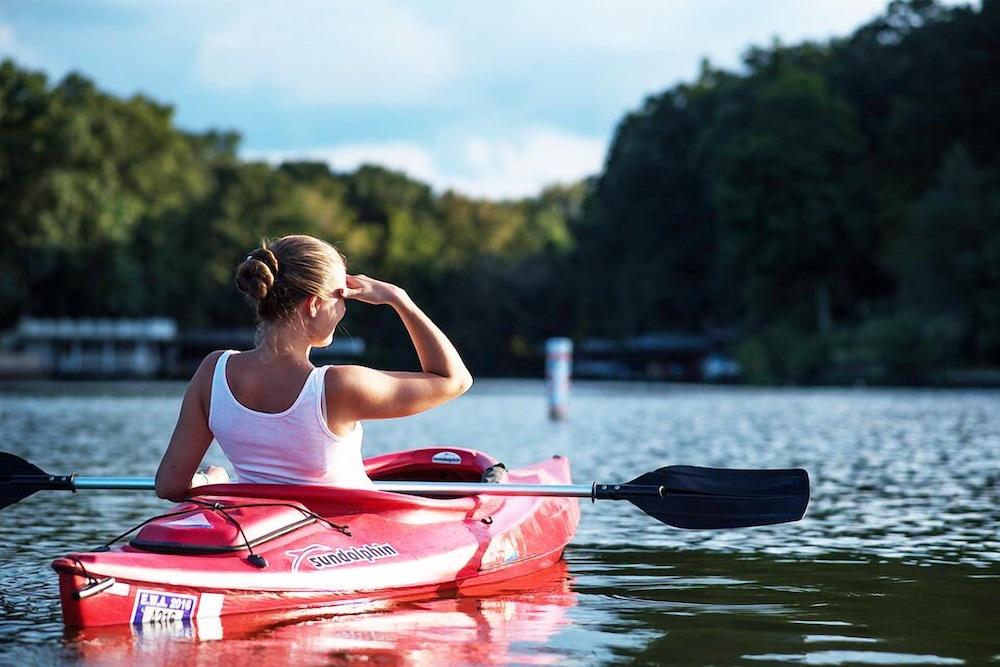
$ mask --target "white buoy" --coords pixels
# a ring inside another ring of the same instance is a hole
[[[573,344],[570,338],[552,338],[547,340],[545,345],[546,355],[546,374],[549,404],[549,415],[552,420],[564,420],[568,415]]]

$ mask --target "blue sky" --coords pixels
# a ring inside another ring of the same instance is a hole
[[[608,0],[545,0],[496,2],[287,0],[0,0],[0,53],[56,78],[76,69],[118,95],[142,93],[175,106],[177,123],[186,129],[233,128],[243,135],[242,153],[250,158],[312,157],[343,171],[367,161],[401,169],[441,190],[449,187],[475,196],[502,197],[532,195],[549,183],[571,181],[599,171],[617,121],[646,97],[696,75],[703,56],[720,66],[737,67],[740,55],[750,44],[768,44],[776,37],[786,43],[846,34],[884,9],[883,0]]]

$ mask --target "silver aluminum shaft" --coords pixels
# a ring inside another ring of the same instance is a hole
[[[482,494],[512,496],[541,496],[590,498],[592,494],[592,485],[504,484],[493,484],[469,482],[425,482],[403,481],[374,482],[377,490],[383,491],[429,495],[463,496],[473,494]],[[154,479],[147,477],[89,477],[77,476],[73,478],[75,489],[143,490],[154,490]]]
[[[514,496],[592,497],[592,485],[505,484],[462,482],[433,482],[389,481],[387,482],[374,482],[377,490],[425,495],[450,495],[459,496],[475,494]]]

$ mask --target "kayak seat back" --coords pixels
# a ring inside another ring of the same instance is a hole
[[[366,472],[372,480],[383,481],[429,481],[452,482],[479,482],[484,471],[498,463],[497,459],[485,453],[470,449],[455,447],[430,447],[420,449],[390,453],[369,458],[365,460]]]
[[[201,497],[198,502],[183,502],[166,516],[157,518],[143,526],[129,543],[133,548],[161,553],[184,554],[224,553],[247,550],[315,522],[317,518],[299,502],[280,500],[258,500],[244,497]]]

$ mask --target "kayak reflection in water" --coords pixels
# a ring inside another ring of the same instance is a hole
[[[289,235],[251,251],[237,269],[234,281],[252,304],[258,323],[258,346],[246,352],[214,351],[201,362],[185,393],[177,424],[155,476],[158,496],[179,502],[193,487],[230,481],[225,469],[215,466],[195,472],[214,437],[233,467],[237,481],[245,483],[310,484],[372,489],[361,455],[362,420],[400,417],[419,413],[458,397],[470,388],[473,379],[452,343],[399,286],[362,275],[347,275],[344,257],[331,245],[308,235]],[[336,327],[345,315],[347,300],[393,307],[407,329],[421,364],[421,372],[383,371],[357,365],[314,367],[309,358],[311,348],[331,345]]]
[[[65,639],[75,648],[74,657],[82,664],[108,664],[109,655],[124,664],[261,664],[287,664],[291,654],[299,664],[372,663],[394,665],[467,665],[552,664],[566,661],[561,648],[552,648],[552,638],[571,624],[570,612],[579,604],[566,563],[562,559],[551,566],[517,580],[516,584],[497,584],[452,598],[397,602],[371,601],[340,607],[228,615],[193,620],[190,624],[174,623],[66,628]]]

